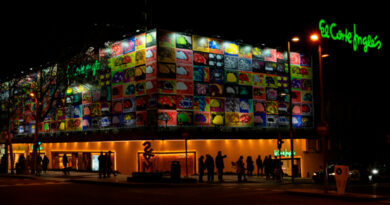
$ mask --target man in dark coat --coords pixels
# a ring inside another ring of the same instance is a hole
[[[208,174],[207,172],[208,176],[208,182],[211,183],[214,181],[214,160],[211,156],[207,154],[206,157],[205,164]]]
[[[215,161],[218,172],[218,178],[219,182],[222,182],[223,180],[223,174],[224,164],[223,159],[227,157],[228,156],[224,155],[222,157],[221,151],[218,151],[218,155],[217,153],[216,159]]]
[[[204,161],[203,162],[204,156],[202,155],[198,160],[198,168],[199,178],[199,182],[203,182],[204,170],[206,169]]]
[[[263,164],[261,158],[261,157],[259,154],[257,160],[256,158],[257,172],[257,176],[261,175],[262,177],[263,175]]]
[[[253,161],[251,156],[248,156],[246,161],[247,165],[248,176],[252,176],[253,170],[254,170],[254,166]]]
[[[67,175],[69,174],[69,171],[67,166],[69,161],[68,160],[67,156],[66,155],[65,153],[63,156],[62,162],[64,167],[64,174]]]
[[[237,171],[238,182],[242,182],[242,178],[244,175],[244,182],[245,180],[245,165],[243,161],[243,156],[240,156],[240,157],[236,163],[235,162]]]
[[[48,168],[49,160],[47,156],[45,154],[42,162],[42,168],[45,173],[46,173],[46,172]]]
[[[105,178],[106,176],[106,164],[105,155],[104,157],[103,152],[101,152],[99,158],[98,156],[99,164],[99,178],[102,178],[102,174]]]

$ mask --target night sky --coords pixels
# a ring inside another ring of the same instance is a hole
[[[256,45],[264,44],[269,47],[286,49],[288,39],[298,34],[302,39],[300,43],[292,45],[292,50],[312,53],[313,58],[317,57],[315,46],[306,40],[311,32],[318,30],[318,21],[323,18],[329,23],[336,22],[339,28],[347,28],[351,31],[354,22],[360,35],[378,35],[382,43],[382,50],[369,49],[365,54],[361,48],[355,53],[351,45],[342,42],[325,39],[323,43],[323,51],[331,56],[324,61],[327,108],[335,131],[335,135],[362,142],[371,135],[384,137],[384,133],[390,133],[390,113],[388,103],[389,88],[388,65],[385,61],[385,30],[388,26],[385,20],[388,16],[384,3],[376,4],[350,4],[337,2],[317,1],[315,6],[308,2],[290,3],[279,1],[202,1],[149,1],[149,8],[152,14],[152,27],[213,37],[217,35],[222,39],[235,41],[241,40],[245,43]],[[82,6],[75,4],[66,4],[54,6],[26,5],[22,8],[18,5],[11,6],[9,14],[2,14],[5,28],[6,38],[2,40],[6,45],[7,56],[4,60],[8,65],[0,70],[2,79],[15,73],[50,62],[65,60],[89,46],[100,46],[107,40],[122,40],[124,35],[134,35],[136,30],[145,25],[143,14],[144,1],[123,4],[113,3],[105,5],[96,5]]]

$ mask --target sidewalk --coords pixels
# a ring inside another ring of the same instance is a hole
[[[343,195],[337,195],[335,189],[335,185],[329,185],[329,189],[328,193],[324,193],[322,184],[314,184],[310,178],[295,178],[293,185],[291,182],[291,177],[285,177],[282,183],[271,180],[267,180],[263,177],[251,176],[247,177],[247,182],[238,184],[236,175],[224,175],[224,180],[221,184],[216,179],[214,183],[176,183],[172,182],[168,183],[155,182],[128,182],[127,179],[130,175],[119,174],[115,176],[112,175],[110,178],[103,178],[99,179],[98,173],[90,172],[81,172],[71,171],[70,174],[65,176],[62,171],[48,171],[40,176],[28,175],[20,175],[2,174],[0,177],[14,177],[35,179],[52,180],[66,182],[89,184],[102,185],[142,188],[148,187],[152,188],[161,187],[202,187],[219,186],[225,184],[233,184],[261,186],[265,188],[273,189],[277,189],[289,194],[294,194],[318,197],[326,197],[353,200],[381,200],[390,198],[390,195],[386,196],[371,194],[350,193],[346,193]],[[198,179],[198,176],[188,176],[192,179]],[[207,181],[207,176],[203,178]],[[214,179],[218,178],[216,175]]]
[[[61,171],[47,171],[46,173],[42,173],[41,176],[29,175],[14,175],[8,174],[7,176],[34,178],[38,177],[39,178],[58,180],[81,180],[98,181],[127,182],[127,178],[132,176],[130,175],[118,174],[117,176],[113,176],[112,174],[110,178],[106,178],[98,179],[98,172],[86,172],[70,171],[70,175],[66,175]],[[291,177],[285,177],[281,183],[272,180],[268,180],[263,176],[246,176],[247,181],[244,183],[251,183],[282,184],[291,184]],[[239,183],[236,175],[229,174],[225,174],[223,177],[224,180],[223,183]],[[312,184],[313,182],[311,178],[295,178],[295,184]],[[218,184],[218,176],[215,174],[214,179],[215,184]],[[198,180],[198,176],[188,176],[188,178]],[[207,176],[204,176],[202,180],[207,181]],[[184,178],[186,177],[181,177]]]

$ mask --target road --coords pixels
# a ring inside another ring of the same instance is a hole
[[[35,179],[9,178],[4,178],[0,177],[0,194],[1,204],[87,204],[117,204],[121,203],[136,204],[231,204],[314,204],[318,205],[323,204],[383,204],[390,201],[352,201],[337,199],[306,196],[285,193],[282,189],[266,187],[256,184],[223,184],[208,186],[161,186],[153,188],[149,187],[123,187],[86,184],[81,184],[66,182]]]

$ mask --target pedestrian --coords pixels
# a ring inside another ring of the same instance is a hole
[[[263,165],[262,160],[260,155],[258,155],[258,158],[256,160],[257,172],[257,176],[263,176]]]
[[[42,167],[42,157],[38,155],[37,160],[36,175],[39,176],[41,175]]]
[[[203,160],[204,160],[204,156],[202,154],[198,160],[198,168],[199,178],[199,182],[203,182],[204,170],[206,169],[205,164]]]
[[[275,161],[273,160],[271,155],[270,154],[268,158],[269,164],[269,171],[270,175],[272,178],[273,180],[275,177],[274,173],[275,167]]]
[[[0,167],[1,173],[7,173],[7,159],[5,154],[1,157],[1,161],[0,163],[1,163]]]
[[[216,157],[216,161],[215,161],[218,172],[218,178],[219,182],[222,182],[223,180],[223,175],[224,163],[223,159],[227,157],[227,155],[223,155],[223,157],[221,151],[218,151],[218,153]]]
[[[26,160],[23,154],[19,157],[18,161],[20,169],[19,171],[21,171],[18,173],[24,174],[26,171]]]
[[[266,179],[267,180],[271,179],[270,178],[270,166],[268,156],[265,156],[263,163],[265,173]]]
[[[69,173],[68,166],[67,168],[68,163],[68,159],[65,153],[63,156],[62,162],[64,167],[64,171],[63,169],[64,173],[64,175],[68,175]]]
[[[247,173],[248,171],[247,175],[249,176],[253,176],[252,175],[254,168],[254,164],[251,156],[248,156],[246,160],[247,166]]]
[[[240,156],[237,162],[235,163],[236,167],[237,170],[236,170],[238,178],[238,182],[242,182],[242,179],[243,175],[245,180],[245,165],[243,161],[243,156]]]
[[[116,176],[116,175],[112,168],[111,153],[113,152],[109,151],[108,154],[108,156],[106,152],[106,162],[107,168],[106,166],[107,177],[110,177],[111,173],[115,176]]]
[[[274,158],[274,179],[280,181],[282,180],[282,173],[281,164],[281,160],[278,159],[276,155]]]
[[[214,160],[211,155],[207,154],[206,156],[205,165],[207,170],[208,180],[206,180],[210,183],[212,183],[214,180]]]
[[[26,167],[24,175],[25,174],[29,174],[29,172],[32,168],[31,164],[32,166],[31,154],[30,156],[28,153],[27,158],[25,162],[26,162],[25,168]]]
[[[44,173],[46,173],[48,167],[49,161],[49,159],[48,158],[45,154],[42,162],[42,168]]]
[[[103,152],[101,152],[99,158],[98,156],[99,164],[99,178],[102,178],[102,174],[104,178],[106,175],[105,176],[106,172],[105,170],[106,166],[105,157],[103,154]]]

